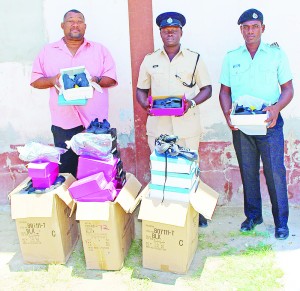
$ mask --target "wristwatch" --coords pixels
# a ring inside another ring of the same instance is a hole
[[[192,108],[196,107],[196,102],[192,99],[190,100],[192,104],[190,108]]]

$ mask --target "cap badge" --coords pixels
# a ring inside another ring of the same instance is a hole
[[[254,18],[252,19],[257,19],[258,17],[259,16],[255,13],[253,13],[252,17]]]
[[[171,24],[173,21],[173,19],[171,17],[167,19],[167,23]]]

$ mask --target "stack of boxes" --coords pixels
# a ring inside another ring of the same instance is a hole
[[[142,186],[133,175],[124,171],[122,162],[117,147],[117,133],[115,128],[111,128],[109,132],[112,139],[111,158],[107,160],[102,160],[82,154],[79,158],[77,173],[77,180],[68,188],[71,195],[75,200],[77,205],[76,212],[76,218],[80,223],[80,227],[87,269],[116,270],[121,269],[135,234],[133,212],[139,203],[141,198],[138,194]]]
[[[123,168],[123,164],[120,158],[119,152],[117,148],[117,133],[115,128],[111,128],[108,134],[110,135],[112,142],[111,152],[112,154],[110,158],[105,160],[98,159],[87,155],[83,155],[79,156],[77,172],[77,179],[79,180],[74,182],[69,189],[71,195],[76,201],[83,202],[94,202],[113,201],[121,190],[126,181],[126,174]]]
[[[195,191],[198,183],[198,173],[199,173],[196,161],[191,161],[180,156],[171,157],[167,157],[163,154],[158,154],[154,151],[150,156],[151,168],[151,182],[149,185],[150,190],[149,193],[149,197],[153,198],[157,198],[162,200],[175,201],[189,202],[190,194]]]
[[[43,189],[48,188],[53,185],[53,184],[58,176],[59,171],[59,167],[57,163],[51,162],[32,162],[27,165],[29,178],[30,176],[32,180],[32,186],[37,189]]]
[[[155,152],[150,155],[151,167],[151,182],[142,192],[142,200],[138,218],[142,220],[142,241],[143,267],[151,269],[183,274],[187,272],[192,261],[198,245],[198,229],[199,213],[203,214],[207,219],[211,219],[213,213],[218,199],[218,193],[198,179],[197,164],[182,157],[166,157],[163,155],[157,155]]]

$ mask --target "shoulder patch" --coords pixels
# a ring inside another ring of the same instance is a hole
[[[191,50],[187,48],[187,50],[193,53],[198,54],[199,54],[199,53]]]
[[[269,46],[273,48],[280,48],[279,44],[276,42],[274,42],[269,45]]]
[[[161,49],[158,49],[152,52],[147,54],[147,55],[151,55],[159,51]]]
[[[242,48],[242,46],[238,47],[238,48],[227,51],[227,55],[228,54],[232,52],[236,51]]]

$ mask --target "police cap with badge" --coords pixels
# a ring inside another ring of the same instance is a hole
[[[186,20],[184,16],[182,14],[175,12],[166,12],[157,16],[156,20],[156,24],[158,25],[160,29],[169,26],[176,26],[181,28],[186,24]]]
[[[256,20],[261,21],[259,22],[263,23],[263,15],[259,10],[252,8],[251,8],[242,13],[242,14],[239,18],[237,24],[239,25],[247,21]]]

